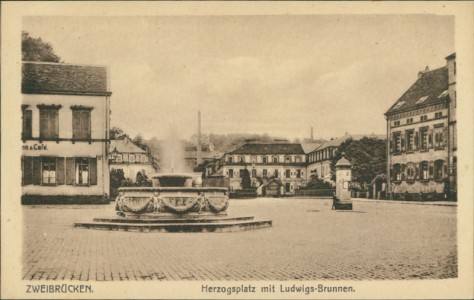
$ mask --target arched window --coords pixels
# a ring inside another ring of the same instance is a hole
[[[434,176],[435,180],[438,180],[443,179],[443,173],[444,161],[442,160],[436,160],[434,163]]]

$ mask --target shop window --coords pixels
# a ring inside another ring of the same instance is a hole
[[[44,157],[43,156],[41,165],[42,175],[42,185],[55,185],[56,183],[56,158]]]
[[[57,139],[59,136],[59,121],[58,114],[59,108],[51,107],[47,108],[43,106],[43,108],[40,108],[40,139]]]
[[[22,139],[28,139],[32,137],[32,110],[28,109],[23,109],[22,112],[23,116],[22,117]]]
[[[77,109],[73,109],[73,139],[84,140],[90,139],[91,137],[91,111],[89,110]]]
[[[75,158],[75,181],[76,185],[89,185],[90,181],[89,163],[89,159],[87,158]]]

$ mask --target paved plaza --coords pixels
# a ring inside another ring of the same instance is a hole
[[[279,199],[259,198],[247,200],[231,200],[228,214],[234,216],[254,216],[258,219],[273,219],[273,227],[259,230],[229,233],[152,233],[105,231],[74,228],[73,222],[90,221],[95,217],[114,217],[114,204],[106,205],[23,206],[24,219],[23,280],[97,280],[101,281],[134,280],[328,280],[348,279],[352,280],[381,279],[436,279],[457,277],[456,206],[417,205],[413,204],[354,201],[354,211],[332,211],[330,199],[309,199],[287,198]]]

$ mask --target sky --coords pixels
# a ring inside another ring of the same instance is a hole
[[[386,130],[385,111],[415,82],[418,72],[427,66],[434,69],[445,65],[445,57],[454,52],[454,18],[450,16],[424,15],[276,15],[272,16],[167,16],[145,17],[23,17],[23,30],[52,44],[56,53],[66,63],[109,66],[112,116],[110,123],[123,129],[133,137],[139,133],[146,138],[167,136],[171,127],[176,128],[177,135],[186,138],[197,132],[197,111],[202,112],[202,132],[207,134],[248,133],[264,133],[289,139],[310,137],[310,129],[314,126],[314,137],[327,139],[348,134],[384,134]]]

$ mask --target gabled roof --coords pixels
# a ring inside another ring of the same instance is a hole
[[[386,113],[386,115],[391,115],[397,113],[431,105],[437,103],[445,101],[449,99],[448,93],[442,93],[448,90],[448,69],[446,66],[435,70],[422,72],[416,81],[394,104]]]
[[[136,145],[129,139],[128,138],[124,138],[124,139],[111,140],[109,148],[110,152],[114,151],[115,148],[119,153],[138,153],[147,154],[147,152]]]
[[[23,62],[22,67],[22,93],[33,94],[61,94],[84,95],[92,95],[107,96],[111,94],[107,89],[107,71],[106,67],[100,66],[94,66],[76,65],[56,63],[32,62]]]
[[[345,135],[328,141],[322,144],[311,152],[312,152],[324,149],[330,147],[338,147],[345,141],[349,139],[358,140],[360,140],[365,137],[369,138],[384,139],[386,138],[386,135],[382,134],[368,134],[366,135],[362,134],[358,134],[352,135],[354,134],[347,134]]]
[[[281,154],[299,154],[304,155],[305,153],[300,143],[253,143],[247,143],[243,144],[237,148],[227,153],[230,154],[243,154],[258,155]]]

